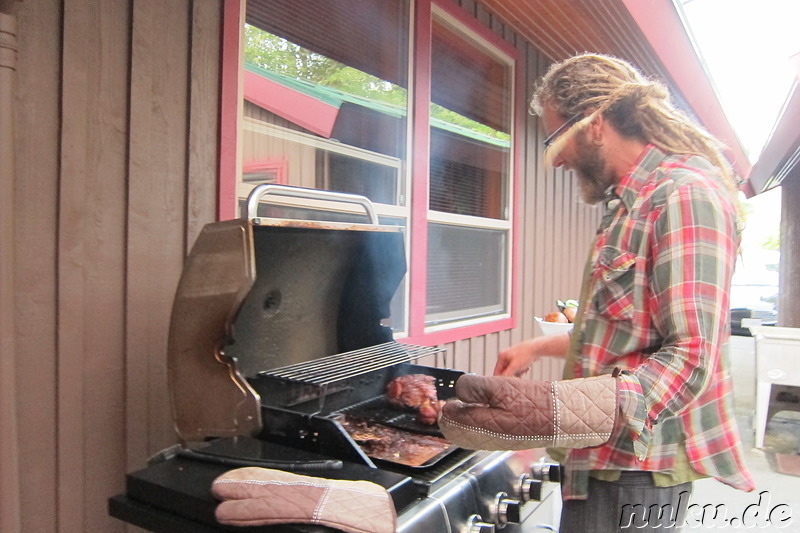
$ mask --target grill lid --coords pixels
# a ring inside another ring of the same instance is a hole
[[[168,373],[174,421],[177,433],[183,441],[257,434],[262,427],[259,395],[247,381],[262,372],[308,362],[356,350],[361,350],[392,341],[392,331],[380,323],[389,316],[390,302],[406,270],[401,228],[364,224],[348,224],[253,218],[207,224],[199,235],[186,262],[173,304],[168,351]],[[275,193],[298,195],[292,188],[270,186],[268,190],[257,188],[253,194]],[[320,192],[302,190],[303,198]],[[247,204],[258,206],[252,195]],[[360,206],[369,200],[357,196]]]

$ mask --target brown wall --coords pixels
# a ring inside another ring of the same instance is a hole
[[[148,455],[174,442],[166,391],[165,347],[171,302],[187,247],[202,224],[215,218],[218,132],[218,66],[221,1],[179,0],[167,2],[29,0],[10,4],[18,20],[18,89],[14,106],[16,169],[13,199],[1,199],[14,204],[13,242],[2,242],[3,251],[12,246],[15,253],[14,301],[16,310],[13,353],[2,353],[16,362],[20,532],[122,531],[122,523],[106,516],[106,498],[123,490],[124,471],[143,466]],[[0,525],[1,531],[16,531],[12,523]],[[3,439],[7,433],[0,431],[0,448],[7,449]]]
[[[166,386],[166,343],[172,299],[186,252],[201,226],[215,217],[217,196],[219,67],[221,8],[225,0],[173,0],[166,2],[119,0],[27,0],[0,4],[18,17],[17,92],[14,102],[16,176],[3,168],[0,176],[9,195],[0,198],[4,212],[14,212],[14,219],[2,218],[2,267],[10,265],[9,290],[1,294],[0,325],[12,324],[13,331],[4,331],[2,361],[15,371],[15,379],[1,378],[4,421],[16,419],[16,438],[12,427],[0,430],[1,493],[19,496],[0,500],[0,528],[4,533],[124,531],[123,523],[106,516],[106,498],[124,490],[124,472],[144,466],[147,457],[173,442]],[[574,178],[544,168],[540,155],[541,132],[536,119],[525,113],[524,176],[517,193],[522,197],[517,329],[449,344],[439,364],[476,372],[491,372],[497,351],[534,334],[533,316],[551,311],[557,298],[577,297],[583,260],[600,213],[578,203]],[[543,58],[472,1],[463,0],[463,7],[518,48],[528,87],[547,65]],[[560,365],[550,362],[537,366],[536,377],[558,376]]]

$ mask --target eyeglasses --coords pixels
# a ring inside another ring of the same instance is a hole
[[[543,141],[544,148],[547,148],[561,135],[572,126],[579,121],[583,117],[583,113],[579,112],[573,116],[557,129]]]

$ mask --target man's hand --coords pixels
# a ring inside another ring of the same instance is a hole
[[[552,356],[565,357],[569,347],[570,340],[569,333],[563,333],[529,339],[500,352],[494,371],[494,376],[503,376],[518,377],[523,375],[530,369],[530,365],[543,356]]]
[[[532,363],[538,358],[535,352],[535,344],[534,339],[530,339],[510,347],[498,354],[498,359],[494,371],[494,376],[501,376],[518,377],[523,375],[528,372]]]

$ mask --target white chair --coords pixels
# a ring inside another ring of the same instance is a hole
[[[792,328],[765,326],[751,327],[751,331],[755,334],[756,386],[754,433],[754,448],[763,448],[767,423],[776,412],[788,410],[800,412],[800,328]]]

